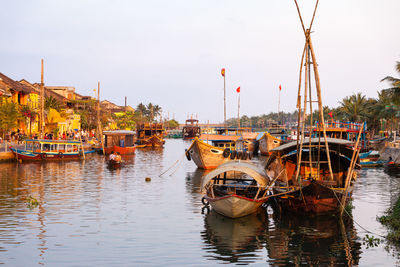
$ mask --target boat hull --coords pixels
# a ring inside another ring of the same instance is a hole
[[[149,137],[144,139],[138,139],[137,143],[139,146],[140,147],[150,147],[154,148],[159,147],[163,147],[165,143],[165,140],[156,135],[153,135]]]
[[[198,168],[205,169],[214,169],[223,163],[229,161],[230,159],[229,157],[225,158],[223,155],[223,150],[203,142],[196,138],[192,143],[192,144],[189,148],[186,153],[188,153],[190,157],[197,166]]]
[[[10,148],[16,159],[24,161],[59,161],[72,160],[76,160],[81,158],[80,154],[78,152],[66,153],[39,153],[22,150],[13,148]]]
[[[134,154],[136,149],[136,146],[130,147],[123,147],[117,146],[113,145],[115,146],[105,148],[105,154],[108,155],[112,153],[113,152],[118,152],[122,155],[125,155]]]
[[[277,202],[283,210],[285,210],[296,213],[302,213],[325,214],[338,213],[340,210],[340,204],[339,200],[341,200],[343,195],[343,190],[339,189],[330,188],[314,181],[310,183],[310,184],[292,192],[275,197]],[[352,188],[349,189],[348,193],[347,202],[351,196]],[[273,191],[276,194],[282,193],[282,191]]]
[[[258,201],[233,194],[217,198],[211,198],[205,195],[205,197],[210,204],[213,209],[218,213],[227,217],[233,218],[237,218],[249,215],[257,211],[265,201]]]
[[[281,145],[283,141],[277,138],[268,133],[265,133],[261,138],[259,141],[259,146],[260,154],[263,155],[269,155],[272,153],[271,150]]]

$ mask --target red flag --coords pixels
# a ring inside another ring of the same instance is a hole
[[[327,114],[332,118],[333,118],[333,113],[331,112]]]
[[[225,76],[225,68],[222,68],[221,70],[221,74],[224,78]]]
[[[281,92],[282,88],[281,85],[279,85],[279,89]]]
[[[240,93],[240,85],[236,90],[237,93]]]

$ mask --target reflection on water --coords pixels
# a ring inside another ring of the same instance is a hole
[[[267,239],[268,261],[271,265],[276,266],[306,265],[307,266],[351,266],[358,265],[358,261],[361,253],[361,245],[358,241],[357,234],[352,221],[349,219],[343,219],[332,216],[319,216],[315,217],[305,216],[275,215],[279,213],[276,213],[270,218],[268,226]]]
[[[204,256],[211,260],[217,260],[222,262],[246,264],[252,263],[258,260],[262,259],[259,255],[265,241],[265,233],[266,213],[262,211],[245,217],[234,219],[228,218],[212,211],[204,217],[204,226],[205,230],[201,233],[202,238],[207,245],[204,250],[208,253]]]
[[[164,150],[137,149],[136,155],[122,157],[125,163],[120,169],[108,169],[104,156],[94,155],[85,161],[67,162],[30,163],[26,164],[0,163],[0,264],[7,266],[164,266],[207,266],[221,264],[275,266],[346,266],[350,265],[369,266],[394,266],[397,260],[381,246],[367,250],[360,242],[366,233],[356,222],[372,232],[384,235],[388,230],[375,220],[398,198],[400,190],[400,180],[382,169],[362,170],[354,190],[353,213],[355,221],[343,220],[332,217],[292,217],[274,212],[271,208],[243,218],[229,219],[215,213],[201,214],[202,203],[200,189],[201,179],[208,171],[198,170],[192,161],[187,161],[183,156],[184,151],[191,143],[180,140],[167,140]],[[28,205],[29,196],[37,199],[39,204],[36,208]],[[181,158],[185,159],[164,174],[159,176]],[[145,177],[150,177],[152,182],[146,182]]]

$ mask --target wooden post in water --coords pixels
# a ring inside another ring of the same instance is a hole
[[[100,140],[102,148],[103,154],[104,156],[105,154],[105,152],[103,140],[102,128],[100,118],[100,82],[98,81],[97,98],[97,116],[98,134],[98,139]]]

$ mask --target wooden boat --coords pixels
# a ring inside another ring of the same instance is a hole
[[[136,149],[135,142],[135,137],[136,133],[134,131],[122,130],[114,130],[112,131],[103,131],[104,139],[104,146],[105,154],[108,155],[112,153],[113,152],[119,152],[121,155],[134,154]]]
[[[88,154],[94,152],[94,150],[85,151],[82,149],[82,145],[80,141],[58,140],[48,140],[28,139],[24,141],[25,143],[25,149],[19,149],[11,147],[10,148],[14,155],[17,160],[28,161],[57,161],[74,160],[79,159],[83,157],[83,153]]]
[[[359,148],[354,148],[353,142],[341,139],[327,138],[330,159],[332,171],[332,176],[329,169],[329,161],[326,152],[325,143],[319,138],[305,138],[301,156],[299,150],[298,141],[294,141],[273,149],[273,153],[267,162],[266,167],[267,173],[276,180],[273,188],[275,199],[281,208],[293,212],[327,213],[338,212],[341,206],[344,194],[351,196],[353,185],[357,178],[357,173],[352,171],[351,165],[354,152]],[[359,158],[354,161],[359,162]],[[350,199],[346,197],[346,202]],[[360,168],[359,164],[355,167]],[[349,182],[348,186],[345,185]]]
[[[360,163],[361,167],[371,168],[374,167],[380,167],[384,165],[387,161],[383,160],[380,159],[380,156],[379,151],[370,151],[368,152],[360,153]]]
[[[112,169],[114,169],[121,168],[122,166],[122,160],[117,160],[109,159],[108,163],[108,167]]]
[[[205,193],[203,202],[207,205],[207,201],[211,205],[212,209],[218,213],[231,218],[236,218],[245,216],[255,212],[260,208],[263,203],[267,201],[268,197],[268,184],[270,180],[265,171],[252,164],[246,162],[232,161],[223,164],[203,177],[202,183],[201,187]]]
[[[142,123],[137,125],[137,139],[136,143],[141,147],[150,147],[154,148],[159,147],[163,147],[165,143],[165,140],[163,139],[164,133],[165,131],[162,123]]]
[[[357,138],[359,134],[361,134],[360,139],[360,146],[361,152],[369,152],[368,142],[366,138],[367,134],[367,127],[366,123],[343,122],[332,120],[325,122],[325,128],[326,136],[332,138],[344,139],[350,141],[354,142]],[[315,122],[312,131],[312,137],[317,137],[322,135],[323,130],[319,122]]]
[[[263,155],[269,155],[272,153],[271,150],[279,146],[283,143],[284,143],[284,140],[281,139],[272,135],[268,132],[265,132],[258,141],[259,145],[260,154]]]
[[[188,160],[193,160],[197,167],[203,169],[213,169],[225,162],[236,159],[247,160],[249,159],[249,153],[243,150],[243,148],[240,149],[238,140],[240,139],[240,136],[236,136],[210,135],[201,135],[200,138],[195,138],[190,146],[185,153]],[[210,142],[213,144],[211,145],[205,142],[206,141]]]
[[[183,140],[184,139],[192,139],[201,135],[201,129],[199,125],[198,124],[198,120],[196,119],[187,119],[185,123],[185,126],[183,126],[182,131]]]
[[[259,134],[260,133],[254,132],[243,132],[242,131],[241,136],[243,139],[245,149],[250,153],[254,154],[255,156],[258,152],[258,148],[259,149],[257,138]]]

